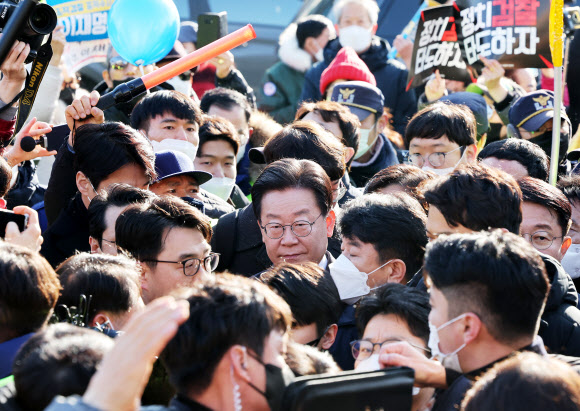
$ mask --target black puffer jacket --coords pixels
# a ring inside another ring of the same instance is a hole
[[[375,77],[378,87],[383,93],[385,100],[385,105],[393,115],[393,128],[403,136],[408,121],[417,110],[417,102],[414,90],[405,91],[407,82],[408,72],[403,64],[395,60],[389,60],[387,56],[390,50],[389,44],[382,38],[374,36],[370,49],[359,55]],[[334,39],[328,43],[324,50],[324,61],[316,64],[306,72],[300,101],[321,101],[320,84],[320,78],[322,73],[329,65],[342,47],[338,39]]]
[[[578,299],[578,295],[572,280],[564,270],[559,262],[553,258],[542,254],[542,257],[546,266],[551,287],[545,309],[541,319],[539,334],[542,338],[549,352],[571,356],[580,356],[580,311],[577,307]]]

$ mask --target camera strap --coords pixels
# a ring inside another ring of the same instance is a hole
[[[17,118],[15,128],[15,134],[18,133],[26,121],[29,115],[37,95],[38,89],[47,69],[53,54],[51,45],[52,33],[49,36],[47,41],[38,49],[37,56],[32,63],[31,71],[28,73],[24,89],[21,93],[17,113]]]
[[[17,101],[19,101],[17,112],[17,117],[14,134],[18,133],[27,119],[29,115],[37,95],[38,89],[50,62],[53,54],[51,44],[52,32],[45,43],[38,49],[37,56],[32,63],[31,70],[27,75],[25,82],[25,86],[23,90],[15,96],[13,100],[0,109],[0,112],[12,106]],[[8,142],[3,143],[7,144]]]

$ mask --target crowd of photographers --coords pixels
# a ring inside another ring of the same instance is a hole
[[[375,34],[379,10],[374,0],[339,0],[335,6],[336,26],[323,16],[309,16],[289,26],[280,37],[279,62],[267,70],[259,89],[251,89],[229,51],[131,101],[103,111],[96,106],[101,96],[127,80],[156,69],[155,64],[139,70],[110,48],[102,82],[89,92],[80,88],[77,75],[63,69],[64,35],[58,26],[51,39],[54,53],[29,118],[21,131],[14,132],[18,102],[14,102],[26,79],[29,44],[17,41],[0,67],[0,139],[5,142],[0,164],[0,208],[0,217],[8,221],[0,246],[0,410],[280,410],[288,408],[284,390],[298,377],[408,367],[414,370],[411,410],[580,410],[580,319],[578,287],[580,280],[580,157],[573,89],[562,112],[554,112],[554,93],[545,88],[554,72],[519,69],[507,73],[498,61],[482,58],[484,67],[476,83],[445,79],[436,72],[423,88],[405,91],[411,41],[396,38],[401,60],[387,59],[389,45]],[[70,129],[58,150],[49,151],[41,145],[25,152],[22,139],[47,135],[61,123]],[[197,25],[185,21],[175,46],[158,68],[195,49]],[[550,158],[553,122],[562,122],[558,158]],[[552,162],[558,163],[558,186],[547,183]],[[26,224],[20,227],[13,216],[25,216]]]

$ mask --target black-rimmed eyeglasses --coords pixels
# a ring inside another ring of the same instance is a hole
[[[197,274],[202,263],[204,268],[206,272],[212,272],[216,269],[219,262],[220,253],[213,253],[208,256],[202,259],[198,258],[189,258],[185,260],[181,261],[175,261],[155,260],[151,259],[142,261],[145,262],[166,263],[177,264],[181,264],[183,267],[183,272],[185,276],[193,276]]]

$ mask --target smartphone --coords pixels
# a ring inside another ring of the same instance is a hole
[[[228,34],[227,11],[223,11],[218,13],[203,13],[198,16],[198,20],[197,49],[209,44]]]
[[[12,221],[16,223],[18,227],[20,232],[24,231],[26,229],[28,222],[28,215],[15,214],[14,212],[7,210],[0,209],[0,235],[3,239],[5,237],[6,227],[8,223]]]

